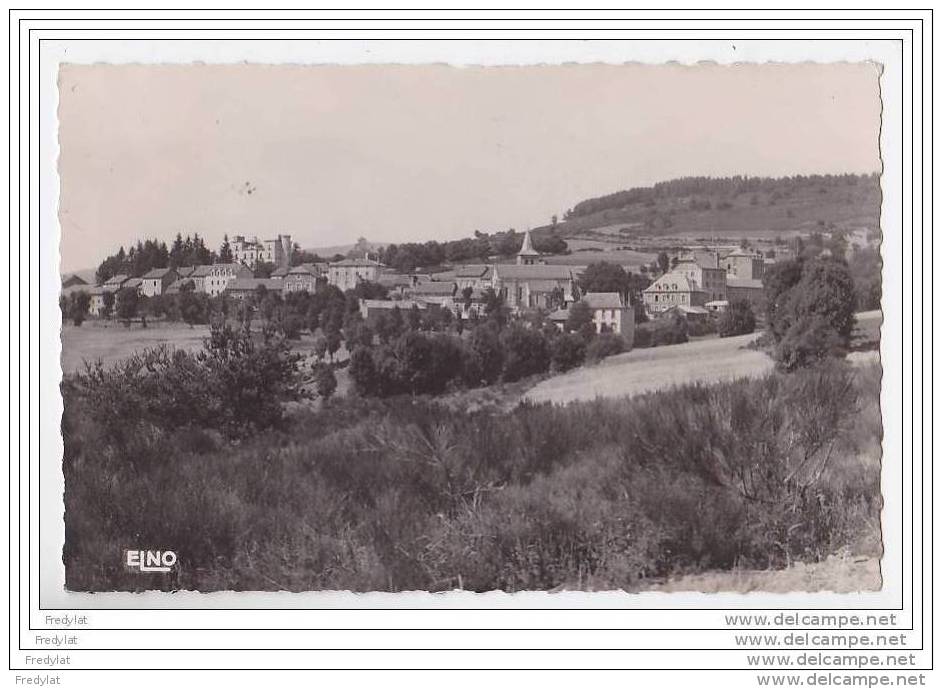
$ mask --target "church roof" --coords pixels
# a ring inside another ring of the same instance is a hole
[[[571,266],[561,265],[509,265],[501,264],[494,267],[495,273],[499,279],[522,280],[571,280],[573,276]]]
[[[518,256],[539,256],[539,253],[533,248],[529,229],[527,230],[524,236],[522,247],[518,253]]]

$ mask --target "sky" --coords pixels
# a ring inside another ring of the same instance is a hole
[[[526,67],[226,65],[61,65],[59,77],[59,107],[61,263],[63,271],[92,268],[119,247],[148,237],[170,241],[178,233],[198,232],[215,249],[225,233],[267,238],[289,233],[303,248],[352,244],[360,235],[376,242],[448,240],[485,232],[541,226],[583,199],[683,176],[762,176],[879,171],[880,75],[875,64],[805,64],[783,65],[567,65]]]

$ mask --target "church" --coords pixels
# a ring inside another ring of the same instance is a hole
[[[574,286],[579,270],[573,266],[545,264],[539,252],[534,250],[529,230],[525,233],[522,246],[517,255],[515,264],[498,264],[493,267],[493,286],[496,292],[502,295],[507,306],[516,311],[533,308],[540,308],[551,311],[574,301]]]

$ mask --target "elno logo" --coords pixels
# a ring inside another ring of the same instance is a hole
[[[128,567],[143,573],[154,572],[169,573],[177,562],[177,556],[175,552],[171,550],[127,550],[125,554],[125,562]]]

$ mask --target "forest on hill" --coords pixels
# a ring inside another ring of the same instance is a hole
[[[725,233],[735,237],[751,231],[759,234],[810,231],[856,226],[874,230],[878,228],[882,196],[879,174],[861,174],[793,176],[778,178],[737,176],[720,178],[706,177],[687,177],[661,182],[649,187],[637,187],[581,201],[564,213],[562,220],[536,229],[537,234],[556,232],[566,240],[605,227],[623,235],[685,235],[712,236]]]

